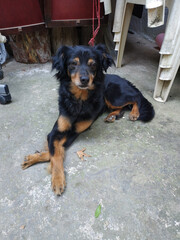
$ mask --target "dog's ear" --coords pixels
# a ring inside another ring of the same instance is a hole
[[[69,49],[71,48],[67,46],[63,46],[59,48],[56,53],[55,56],[52,57],[52,70],[55,69],[58,71],[58,75],[62,75],[61,74],[64,70],[67,58]]]
[[[94,47],[97,52],[99,52],[102,66],[103,70],[107,71],[108,67],[109,67],[114,64],[115,64],[113,58],[107,53],[105,45],[101,44],[99,44]]]

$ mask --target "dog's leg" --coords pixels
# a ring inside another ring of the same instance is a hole
[[[56,195],[61,195],[63,192],[66,185],[64,171],[63,163],[64,159],[64,148],[63,144],[65,143],[66,139],[65,137],[60,140],[54,140],[53,145],[53,154],[51,154],[50,161],[51,159],[51,164],[52,182],[52,188]]]
[[[105,100],[106,106],[111,110],[112,110],[114,111],[110,113],[104,120],[106,122],[111,123],[115,121],[117,119],[121,118],[124,114],[124,112],[121,113],[122,109],[123,109],[124,105],[116,106],[112,105],[111,102],[106,99]]]
[[[51,132],[48,136],[48,145],[50,154],[51,168],[50,170],[52,175],[52,181],[51,179],[52,189],[56,195],[61,195],[63,192],[65,188],[66,183],[65,180],[64,169],[63,165],[65,148],[64,145],[68,139],[67,136],[71,131],[71,124],[70,119],[64,116],[60,115]]]
[[[111,123],[115,121],[117,119],[123,116],[124,113],[121,114],[122,108],[121,108],[117,109],[117,110],[110,113],[104,120],[106,122]]]
[[[130,120],[132,121],[136,121],[139,117],[139,115],[140,115],[138,106],[136,102],[134,102],[133,105],[132,109],[129,115]]]
[[[130,120],[132,121],[136,121],[139,117],[140,113],[139,114],[139,110],[137,102],[128,102],[124,104],[121,106],[113,106],[109,101],[105,99],[106,104],[108,108],[109,108],[114,110],[116,110],[111,113],[105,118],[105,122],[114,122],[116,118],[116,116],[120,115],[120,113],[123,108],[124,107],[128,105],[132,105],[132,109],[129,115]]]
[[[25,161],[23,162],[21,166],[22,166],[22,169],[25,169],[37,163],[41,162],[45,162],[50,161],[50,158],[49,151],[45,152],[44,152],[32,154],[25,157]]]
[[[65,147],[70,145],[70,144],[75,138],[71,140],[71,139],[74,135],[72,129],[71,120],[67,117],[60,115],[53,129],[49,135],[48,138],[48,142],[50,154],[51,167],[52,179],[52,188],[56,195],[60,195],[62,194],[64,190],[66,185],[64,171],[63,163],[64,159]]]
[[[86,130],[92,125],[93,121],[94,120],[86,120],[84,121],[80,121],[75,124],[75,130],[77,134],[79,134],[85,131]]]

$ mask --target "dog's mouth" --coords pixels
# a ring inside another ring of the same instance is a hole
[[[76,86],[80,89],[88,89],[90,87],[87,85],[81,85],[83,84]]]

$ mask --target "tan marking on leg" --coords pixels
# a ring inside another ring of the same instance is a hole
[[[66,139],[67,138],[63,138],[63,139],[59,141],[57,140],[54,141],[54,145],[55,151],[54,149],[54,154],[55,155],[51,156],[51,163],[52,181],[52,188],[56,195],[61,195],[64,190],[64,189],[66,185],[64,171],[63,163],[64,159],[64,149],[63,144],[65,143]]]
[[[125,104],[121,106],[113,106],[109,101],[105,99],[105,102],[108,108],[116,110],[114,109],[117,109],[118,110],[123,108],[124,107],[128,105],[133,105],[133,107],[131,111],[129,116],[130,120],[135,121],[138,119],[139,115],[140,115],[139,110],[137,103],[138,102],[128,102]],[[106,117],[105,122],[106,120],[109,116],[112,118],[113,118],[112,122],[114,121],[114,118],[110,116],[115,115],[113,113],[109,114],[107,118]]]
[[[59,141],[59,144],[64,145],[64,144],[67,140],[67,138],[65,137],[63,138]]]
[[[116,120],[116,116],[119,115],[122,109],[123,108],[119,108],[119,109],[110,113],[104,120],[106,122],[112,123],[113,122]]]
[[[133,104],[133,107],[129,115],[130,120],[132,121],[136,121],[138,119],[139,115],[140,115],[138,106],[136,102]]]
[[[65,137],[59,141],[59,145],[60,143],[63,147],[64,144],[67,140],[67,138]],[[51,161],[47,169],[50,174],[52,174],[52,170]]]
[[[83,132],[84,131],[91,125],[93,121],[91,120],[87,120],[89,121],[81,121],[76,123],[76,132],[79,133]]]
[[[71,128],[71,124],[69,119],[66,117],[61,115],[58,119],[58,129],[61,133],[62,132],[69,130]]]
[[[37,153],[29,155],[25,157],[25,161],[21,164],[23,170],[24,169],[25,169],[33,165],[34,164],[41,162],[51,161],[50,160],[50,156],[49,152],[40,152],[42,153]]]
[[[121,107],[121,109],[126,106],[129,105],[131,105],[135,103],[133,102],[128,102],[124,104],[121,106],[116,106],[112,105],[109,101],[105,99],[105,102],[108,108],[111,109],[120,109]]]
[[[105,98],[105,102],[107,106],[109,109],[113,109],[115,107],[106,99]]]

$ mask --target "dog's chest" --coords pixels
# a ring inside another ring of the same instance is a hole
[[[68,93],[64,91],[65,92],[62,91],[60,95],[59,102],[60,112],[62,112],[66,115],[75,120],[76,119],[96,119],[99,114],[101,113],[104,106],[103,91],[90,91],[87,96],[82,94],[81,96],[77,94]]]
[[[103,98],[101,98],[101,96],[96,97],[98,98],[90,98],[85,101],[79,100],[74,101],[73,107],[71,108],[73,116],[75,114],[77,119],[80,120],[89,119],[93,119],[93,120],[97,118],[98,116],[102,111],[104,105],[103,102]]]

